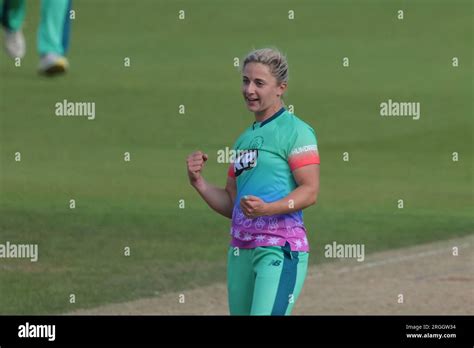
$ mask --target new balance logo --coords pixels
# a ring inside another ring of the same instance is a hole
[[[269,264],[269,265],[276,266],[280,266],[281,262],[281,260],[272,260]]]

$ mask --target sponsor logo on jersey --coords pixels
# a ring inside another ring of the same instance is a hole
[[[244,150],[240,152],[239,151],[239,156],[237,158],[234,163],[234,169],[235,177],[237,177],[241,174],[246,170],[249,170],[253,168],[257,165],[258,151],[257,149],[250,149],[248,150]]]
[[[293,149],[290,154],[291,155],[293,155],[305,152],[312,151],[317,151],[317,145],[305,145],[307,146],[303,146]]]

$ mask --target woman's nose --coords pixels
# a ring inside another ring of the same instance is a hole
[[[245,93],[248,95],[253,94],[255,91],[255,87],[250,83],[251,84],[247,84],[244,88]]]

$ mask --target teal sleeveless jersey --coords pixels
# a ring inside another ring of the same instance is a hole
[[[283,246],[288,241],[293,251],[309,251],[309,247],[301,210],[290,213],[259,217],[252,219],[246,218],[240,208],[240,199],[245,195],[257,196],[267,203],[277,201],[285,197],[297,187],[292,171],[308,164],[320,164],[316,135],[312,127],[282,107],[279,111],[269,118],[262,122],[255,122],[240,135],[232,148],[236,153],[235,159],[229,167],[228,175],[236,179],[237,193],[233,209],[231,231],[232,238],[231,245],[241,248],[255,248],[261,246]]]

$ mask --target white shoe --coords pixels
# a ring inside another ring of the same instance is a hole
[[[65,73],[69,67],[68,60],[63,56],[53,53],[49,53],[41,57],[39,65],[39,73],[47,75],[54,75],[58,74]]]
[[[5,28],[5,48],[8,54],[13,58],[23,58],[26,52],[26,46],[24,36],[21,29],[17,31],[10,31]]]

